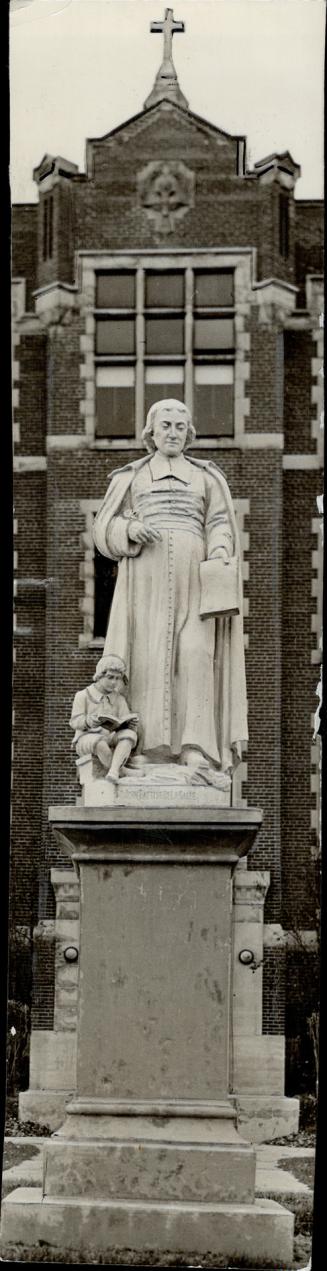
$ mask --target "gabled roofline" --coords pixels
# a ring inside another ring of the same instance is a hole
[[[163,96],[160,100],[146,109],[143,109],[139,112],[100,137],[92,137],[86,138],[86,146],[99,144],[120,133],[131,124],[150,117],[156,111],[161,107],[162,103],[166,102],[169,106],[171,110],[176,110],[180,115],[183,120],[195,121],[200,125],[208,130],[213,134],[218,134],[234,141],[246,141],[246,134],[231,134],[220,128],[190,109],[186,110],[177,103]]]
[[[264,164],[268,163],[275,159],[282,161],[288,159],[295,168],[299,168],[299,164],[294,160],[289,150],[288,149],[281,152],[277,151],[273,152],[268,155],[264,156],[254,164],[254,168],[258,168]]]

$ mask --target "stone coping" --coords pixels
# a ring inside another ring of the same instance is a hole
[[[48,814],[49,822],[55,826],[101,825],[146,823],[154,820],[160,823],[178,825],[179,823],[192,826],[199,823],[206,826],[213,825],[220,829],[230,829],[237,826],[258,831],[262,823],[263,815],[261,808],[250,807],[214,808],[199,807],[190,809],[191,816],[187,808],[151,809],[137,808],[87,807],[79,805],[54,805],[49,807]]]

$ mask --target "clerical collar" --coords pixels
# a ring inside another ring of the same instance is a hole
[[[191,480],[191,466],[182,453],[175,457],[168,457],[162,454],[160,451],[156,450],[154,455],[151,458],[150,465],[152,476],[156,479],[168,478],[172,476],[186,484],[189,484]]]

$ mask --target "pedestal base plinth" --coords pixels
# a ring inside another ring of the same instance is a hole
[[[44,1160],[43,1190],[45,1197],[77,1197],[145,1201],[201,1203],[206,1202],[251,1203],[254,1194],[255,1174],[255,1151],[240,1138],[236,1129],[234,1108],[227,1105],[221,1109],[221,1116],[188,1115],[84,1115],[68,1114],[62,1130],[46,1145]]]
[[[192,810],[76,808],[53,809],[51,816],[61,843],[73,858],[81,878],[81,923],[76,1096],[67,1108],[64,1126],[45,1147],[42,1193],[18,1190],[3,1204],[2,1231],[4,1240],[26,1245],[44,1241],[52,1248],[89,1252],[125,1255],[125,1261],[146,1260],[146,1255],[189,1255],[192,1262],[209,1253],[218,1265],[239,1260],[243,1266],[288,1267],[292,1259],[293,1215],[270,1201],[254,1201],[255,1153],[237,1132],[235,1099],[231,1095],[230,1017],[232,922],[232,874],[238,859],[250,849],[262,820],[259,810],[197,807]]]
[[[193,1261],[208,1254],[214,1256],[216,1266],[226,1266],[226,1261],[241,1262],[242,1267],[289,1268],[292,1258],[294,1216],[276,1202],[261,1199],[253,1204],[194,1203],[122,1200],[66,1199],[42,1198],[41,1189],[22,1189],[11,1194],[4,1203],[3,1237],[6,1242],[29,1246],[41,1241],[54,1250],[107,1253],[114,1259],[115,1253],[125,1254],[125,1262],[135,1262],[135,1253],[139,1254],[139,1261],[145,1262],[147,1255],[172,1253],[176,1255],[189,1254]]]

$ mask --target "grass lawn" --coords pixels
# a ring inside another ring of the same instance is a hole
[[[4,1143],[3,1162],[3,1170],[5,1170],[20,1164],[38,1154],[39,1148],[27,1142],[25,1144],[10,1142]]]

